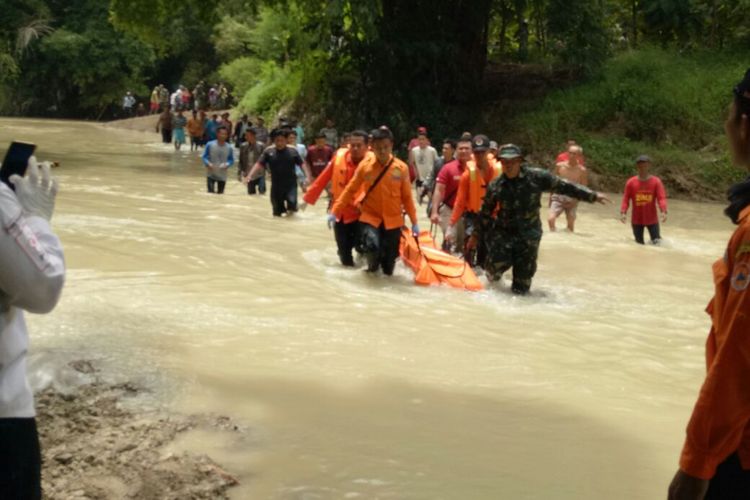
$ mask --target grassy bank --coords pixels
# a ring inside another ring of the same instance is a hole
[[[649,154],[654,160],[654,171],[664,179],[671,196],[696,199],[722,199],[728,185],[744,177],[744,172],[730,165],[723,130],[723,122],[733,86],[748,67],[745,54],[714,53],[702,52],[684,55],[653,48],[619,54],[608,62],[598,77],[583,84],[552,92],[536,106],[511,118],[494,134],[503,140],[518,142],[533,155],[534,160],[550,165],[567,138],[574,138],[583,146],[587,162],[597,187],[603,189],[620,190],[626,178],[634,173],[634,158],[641,153]]]

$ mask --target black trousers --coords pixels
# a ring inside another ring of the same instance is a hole
[[[214,193],[223,194],[225,189],[226,181],[217,180],[209,177],[207,177],[207,189],[209,193]],[[217,190],[215,192],[215,186]]]
[[[660,227],[658,223],[650,225],[639,225],[633,224],[632,227],[633,232],[636,242],[640,244],[644,244],[644,229],[648,229],[651,241],[653,243],[657,242],[661,239],[660,234]]]
[[[172,129],[166,129],[162,128],[161,130],[162,138],[163,143],[170,144],[172,143]]]
[[[277,188],[272,184],[270,196],[274,216],[281,216],[284,212],[297,212],[297,188],[296,184],[287,188]]]
[[[731,455],[717,467],[715,476],[711,479],[705,500],[745,500],[750,498],[750,470],[743,470],[737,454]]]
[[[354,266],[353,254],[352,251],[357,245],[360,238],[360,225],[358,220],[350,223],[336,222],[334,226],[334,233],[341,264],[348,267]]]
[[[41,499],[41,457],[36,423],[34,418],[8,418],[0,420],[0,498],[7,500],[34,500]]]
[[[256,191],[261,194],[265,194],[266,190],[266,180],[264,175],[254,180],[249,181],[247,185],[247,191],[249,195],[256,194]]]
[[[378,228],[366,223],[362,223],[361,228],[362,248],[368,263],[368,272],[376,272],[380,267],[385,275],[392,275],[395,265],[395,261],[399,254],[399,247],[401,232],[401,228],[387,229],[381,224]]]

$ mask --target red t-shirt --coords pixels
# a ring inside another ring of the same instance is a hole
[[[307,154],[307,161],[309,162],[311,171],[313,178],[318,177],[332,159],[334,153],[332,148],[327,145],[320,147],[313,145],[309,147]]]
[[[465,169],[458,160],[454,160],[444,165],[440,170],[436,182],[445,185],[445,192],[443,202],[452,209],[454,205],[462,173]]]
[[[627,181],[621,207],[621,213],[626,213],[632,201],[633,208],[631,222],[636,225],[650,225],[658,223],[658,216],[656,208],[657,202],[662,213],[667,211],[667,205],[665,189],[660,179],[655,176],[650,176],[646,181],[640,180],[638,176],[634,176]]]

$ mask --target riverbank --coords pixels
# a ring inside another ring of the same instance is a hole
[[[144,500],[181,499],[227,499],[227,491],[238,483],[237,479],[206,455],[186,452],[169,452],[169,446],[180,436],[191,430],[209,429],[238,434],[242,430],[227,417],[194,415],[186,416],[134,409],[138,405],[127,404],[149,389],[129,383],[108,383],[100,381],[94,363],[79,359],[67,365],[92,381],[65,393],[51,387],[38,392],[35,396],[43,460],[42,483],[44,497],[52,500],[131,498]]]

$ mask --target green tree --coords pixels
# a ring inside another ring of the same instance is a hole
[[[597,71],[606,60],[610,49],[610,37],[605,21],[605,13],[603,3],[586,0],[550,0],[548,6],[547,23],[553,50],[565,64],[571,65],[589,75]]]
[[[52,25],[44,32],[54,31],[41,38],[21,32],[24,50],[19,52],[18,61],[19,72],[16,81],[12,85],[13,99],[4,103],[5,112],[96,117],[101,116],[109,107],[118,102],[127,90],[145,93],[143,81],[154,60],[154,53],[149,47],[133,37],[116,32],[109,22],[107,6],[96,0],[75,0],[68,2],[49,2],[46,7]],[[41,31],[38,24],[30,28]]]

